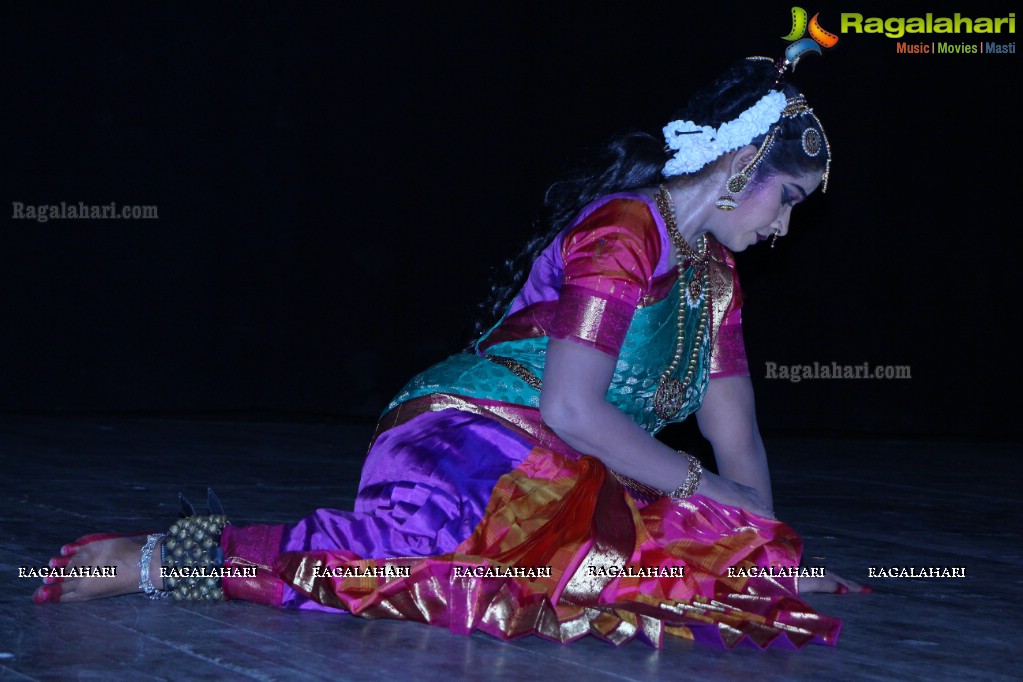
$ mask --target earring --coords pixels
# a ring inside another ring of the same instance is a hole
[[[727,193],[716,200],[715,205],[718,209],[729,211],[737,208],[737,203],[731,195],[740,193],[745,187],[750,177],[742,171],[731,176],[726,183],[726,189]]]
[[[775,230],[771,240],[770,248],[773,249],[779,237],[779,230]]]

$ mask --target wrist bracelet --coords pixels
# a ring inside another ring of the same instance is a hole
[[[690,454],[684,453],[689,459],[689,469],[685,480],[680,486],[670,493],[670,497],[677,499],[684,499],[689,497],[694,494],[699,484],[702,477],[702,466],[698,458]]]
[[[655,488],[612,470],[609,472],[634,496],[648,501],[652,501],[665,496],[677,499],[683,499],[693,494],[696,490],[702,477],[702,466],[698,458],[682,451],[678,453],[689,457],[689,467],[686,479],[681,486],[670,492]]]

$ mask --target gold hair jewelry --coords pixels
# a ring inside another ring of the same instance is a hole
[[[807,156],[814,157],[819,154],[822,146],[820,135],[816,129],[812,128],[807,128],[802,135],[802,147]]]
[[[802,115],[809,115],[816,124],[817,128],[808,128],[802,133],[801,142],[804,153],[810,157],[815,157],[824,149],[826,153],[825,167],[821,182],[822,193],[827,191],[832,156],[829,142],[818,117],[809,106],[804,95],[800,94],[787,99],[779,120],[766,135],[754,158],[737,173],[731,176],[726,183],[727,192],[714,203],[720,210],[732,210],[738,206],[731,194],[739,194],[748,183],[759,164],[767,154],[779,135],[782,119],[793,118]]]
[[[740,172],[732,175],[726,182],[726,194],[720,197],[715,201],[715,205],[718,209],[728,211],[733,210],[737,207],[737,203],[731,195],[740,193],[744,188],[748,182],[748,178]]]
[[[830,173],[830,168],[832,157],[831,148],[821,122],[808,104],[804,95],[800,94],[787,100],[786,105],[781,114],[781,119],[792,118],[802,115],[809,115],[816,124],[817,128],[807,128],[803,133],[801,139],[802,147],[807,156],[814,157],[818,155],[823,147],[826,153],[825,167],[821,183],[822,193],[826,192]],[[766,151],[774,141],[781,125],[780,121],[765,139],[762,150]]]
[[[767,135],[764,141],[754,157],[738,172],[729,177],[726,183],[727,194],[719,198],[715,203],[716,207],[722,210],[732,210],[738,206],[731,194],[740,194],[747,185],[760,162],[765,158],[776,136],[779,126],[775,126]],[[783,112],[789,108],[788,104]]]

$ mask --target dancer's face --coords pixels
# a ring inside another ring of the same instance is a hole
[[[810,172],[797,176],[781,173],[758,179],[735,196],[737,207],[723,216],[711,230],[717,240],[733,251],[741,251],[754,244],[769,239],[775,234],[781,237],[787,234],[793,208],[804,200],[820,185],[822,172]]]

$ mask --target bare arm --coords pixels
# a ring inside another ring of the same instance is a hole
[[[731,376],[711,380],[701,408],[697,413],[698,424],[702,433],[712,443],[720,475],[726,478],[756,490],[768,508],[774,509],[770,478],[765,449],[756,420],[754,395],[750,378],[745,376]]]
[[[610,468],[660,490],[672,491],[686,479],[689,460],[654,438],[628,416],[605,399],[612,378],[616,359],[602,352],[571,341],[551,338],[548,345],[540,401],[540,411],[545,422],[567,443],[580,452],[598,457]],[[751,490],[705,471],[697,492],[723,503],[742,507],[757,514],[772,516],[771,512]]]

